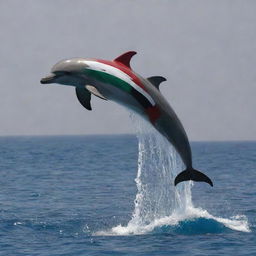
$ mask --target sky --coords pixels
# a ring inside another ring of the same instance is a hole
[[[184,126],[190,140],[196,141],[213,140],[256,140],[256,1],[252,0],[128,0],[53,0],[0,0],[0,36],[1,40],[0,55],[0,136],[13,135],[53,135],[76,134],[108,134],[133,133],[134,129],[127,110],[113,102],[92,98],[92,111],[88,111],[82,107],[76,98],[74,88],[57,85],[40,85],[40,79],[49,73],[52,66],[60,60],[73,57],[112,59],[129,50],[137,51],[131,62],[132,68],[144,77],[159,75],[166,77],[168,81],[161,85],[161,91],[179,117]]]

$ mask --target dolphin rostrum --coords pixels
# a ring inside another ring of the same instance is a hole
[[[91,94],[105,100],[111,100],[123,105],[136,112],[149,121],[174,147],[179,154],[186,167],[184,171],[177,175],[175,179],[175,186],[180,182],[189,180],[205,182],[213,186],[212,180],[204,174],[196,170],[192,166],[192,157],[190,145],[185,131],[180,121],[175,113],[163,96],[159,90],[159,86],[161,82],[166,81],[165,77],[155,76],[145,79],[133,71],[130,66],[130,61],[132,57],[137,52],[130,51],[121,55],[112,61],[94,59],[74,58],[61,61],[54,65],[51,71],[51,75],[40,80],[42,84],[58,83],[59,84],[74,86],[76,90],[76,94],[79,101],[86,109],[91,110]]]

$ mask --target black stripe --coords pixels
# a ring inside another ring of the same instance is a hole
[[[137,89],[132,88],[131,93],[142,106],[147,109],[148,108],[153,106],[147,98],[136,90]]]

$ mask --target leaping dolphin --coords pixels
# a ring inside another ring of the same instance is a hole
[[[180,182],[190,180],[209,183],[213,187],[211,179],[204,174],[196,170],[192,166],[192,157],[190,145],[184,128],[174,111],[159,91],[159,86],[161,82],[166,81],[165,77],[155,76],[145,79],[133,71],[130,66],[130,61],[132,57],[137,52],[130,51],[121,55],[112,61],[96,59],[73,58],[61,61],[54,65],[51,70],[51,75],[41,79],[42,84],[58,83],[59,84],[74,86],[76,90],[76,94],[79,101],[87,110],[91,110],[91,94],[105,100],[111,100],[123,105],[136,112],[149,121],[174,147],[179,154],[186,167],[184,171],[177,175],[174,182],[175,186]]]

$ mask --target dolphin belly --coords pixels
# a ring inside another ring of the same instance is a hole
[[[113,72],[109,72],[101,70],[88,69],[85,71],[86,76],[89,77],[88,83],[93,85],[104,97],[108,99],[118,103],[136,112],[144,117],[147,117],[147,111],[151,109],[156,103],[148,92],[143,88],[137,84],[128,76],[124,76],[121,71],[114,75],[112,68],[108,70]],[[104,64],[100,64],[103,65],[101,68],[110,68]],[[115,72],[117,71],[113,68]]]
[[[99,89],[98,90],[109,100],[117,103],[129,109],[130,109],[143,116],[144,112],[144,110],[141,105],[135,97],[128,91],[121,88],[117,86],[113,86],[113,84],[102,83],[98,83],[97,89],[98,87]]]

